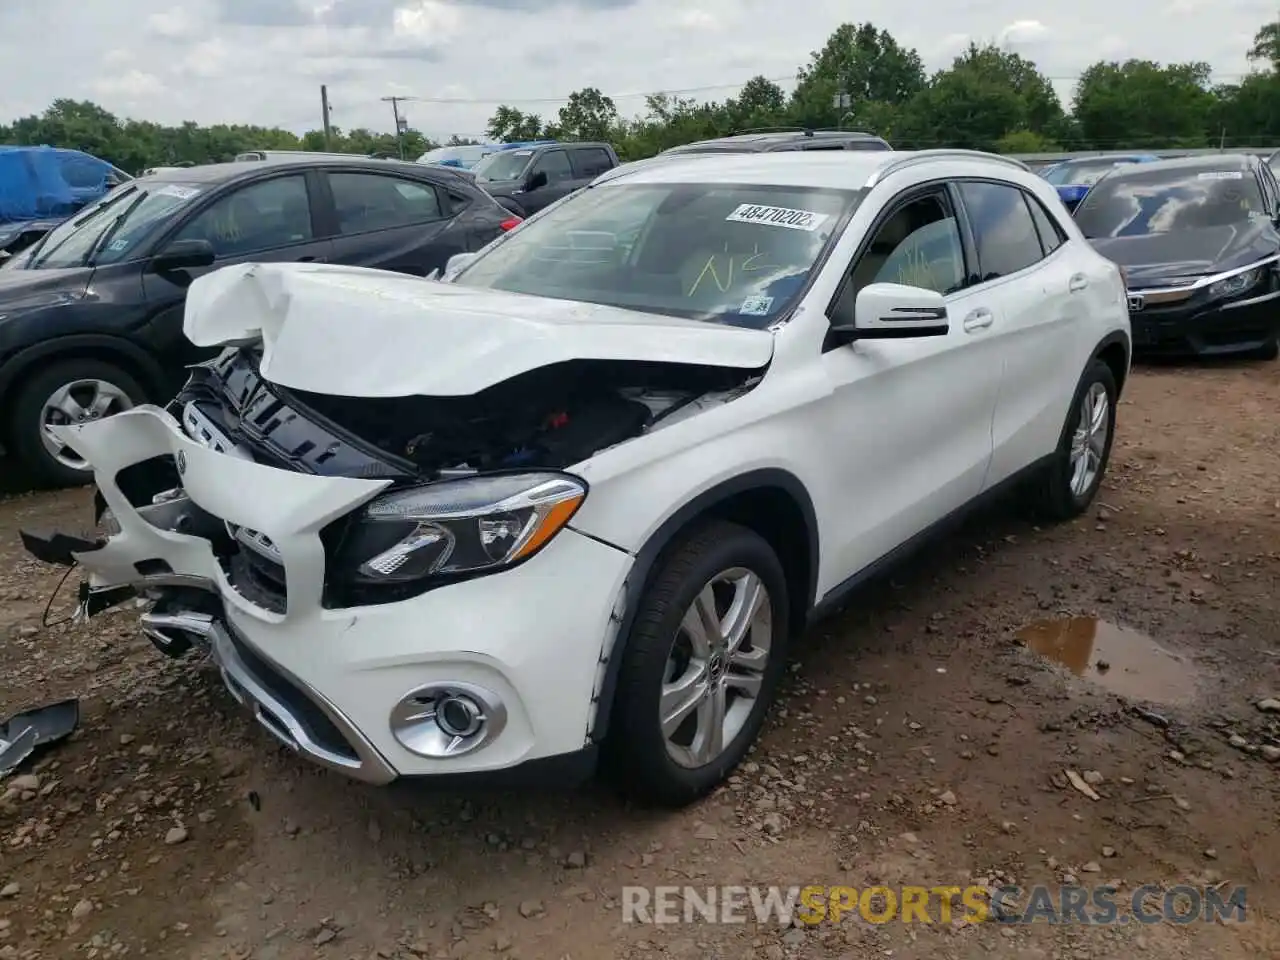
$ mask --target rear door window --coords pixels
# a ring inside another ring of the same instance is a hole
[[[580,147],[570,150],[570,158],[574,173],[577,178],[594,178],[613,168],[613,163],[607,151],[599,147]]]
[[[444,215],[439,196],[433,187],[422,182],[381,174],[355,173],[328,173],[328,178],[338,218],[339,234],[346,235],[402,227],[441,219]]]
[[[981,274],[980,282],[985,282],[1018,272],[1039,262],[1043,256],[1040,240],[1030,211],[1024,201],[1023,191],[1013,185],[976,181],[961,181],[958,186],[974,232]]]

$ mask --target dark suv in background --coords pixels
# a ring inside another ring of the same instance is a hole
[[[600,142],[570,142],[543,144],[495,152],[481,159],[471,170],[478,185],[508,209],[520,216],[529,216],[567,195],[589,184],[599,176],[619,165],[618,158],[611,144]]]
[[[875,135],[858,131],[787,130],[754,132],[685,144],[664,150],[659,156],[698,154],[822,150],[865,150],[878,151],[893,150],[888,142]]]
[[[184,296],[194,278],[229,264],[252,262],[327,262],[424,276],[442,268],[454,254],[476,251],[520,222],[457,169],[389,160],[301,156],[167,170],[129,182],[54,230],[0,268],[0,455],[15,455],[32,479],[57,486],[87,482],[93,474],[74,452],[64,447],[47,428],[111,415],[145,401],[166,402],[185,378],[184,364],[205,358],[183,335]]]

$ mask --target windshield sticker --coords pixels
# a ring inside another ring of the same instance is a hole
[[[803,210],[745,203],[740,205],[725,218],[729,222],[756,223],[812,232],[816,230],[829,219],[829,215]]]
[[[1198,180],[1243,180],[1243,174],[1238,171],[1211,171],[1198,174]]]
[[[130,241],[126,238],[119,238],[113,240],[108,244],[107,249],[112,252],[118,252],[128,249]]]
[[[746,297],[738,311],[743,315],[750,316],[764,316],[770,313],[775,298],[761,295]]]
[[[180,200],[188,200],[194,197],[200,193],[199,189],[174,184],[170,184],[162,187],[154,191],[154,195],[161,196],[173,197]]]

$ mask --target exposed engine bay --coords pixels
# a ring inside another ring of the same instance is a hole
[[[193,436],[208,432],[254,459],[287,468],[328,475],[381,476],[415,482],[496,470],[535,468],[562,469],[645,432],[741,396],[758,382],[762,372],[691,365],[618,361],[574,361],[533,370],[468,397],[353,398],[286,390],[259,377],[254,352],[239,348],[197,368],[171,409]]]

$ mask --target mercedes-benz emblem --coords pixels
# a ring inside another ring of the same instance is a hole
[[[185,474],[187,463],[185,451],[177,451],[176,460],[176,464],[178,472],[181,476]]]

